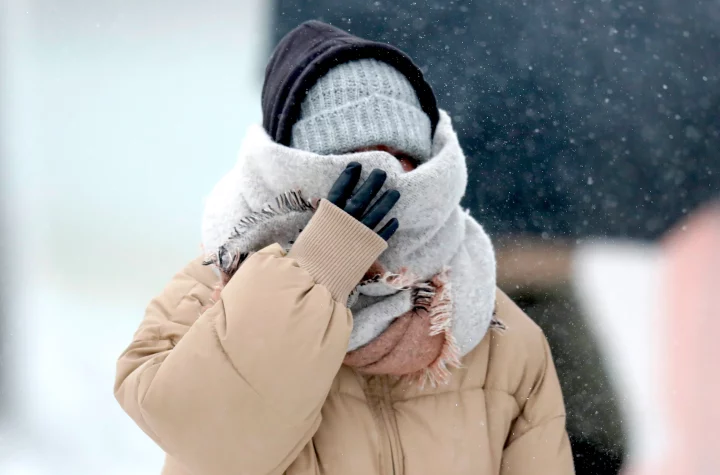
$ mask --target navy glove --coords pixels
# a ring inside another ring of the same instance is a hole
[[[352,161],[341,174],[332,187],[327,198],[331,202],[358,220],[372,230],[384,219],[400,197],[400,193],[396,190],[387,190],[371,207],[370,205],[386,180],[386,172],[375,168],[364,183],[353,193],[360,179],[362,168],[361,164]],[[397,218],[392,218],[376,233],[386,241],[397,231],[399,224]]]

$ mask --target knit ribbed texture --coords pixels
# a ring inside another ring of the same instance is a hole
[[[369,228],[327,200],[322,200],[317,211],[292,247],[288,255],[296,260],[320,284],[325,286],[336,301],[345,304],[351,291],[360,281],[365,273],[379,256],[387,247],[387,243]]]
[[[423,110],[412,86],[407,78],[390,65],[374,59],[363,59],[342,64],[333,68],[311,88],[302,104],[300,120],[293,127],[291,147],[323,155],[342,154],[373,146],[384,145],[403,152],[420,161],[427,160],[431,156],[432,137],[430,120]]]

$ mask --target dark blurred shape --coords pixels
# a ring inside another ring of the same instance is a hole
[[[586,316],[580,312],[570,285],[573,254],[573,244],[560,240],[547,241],[506,237],[497,243],[498,285],[541,327],[549,342],[563,392],[567,415],[567,425],[578,475],[595,475],[616,474],[622,465],[627,443],[620,403],[602,354]]]
[[[274,41],[304,20],[321,19],[363,37],[391,43],[406,51],[421,67],[437,93],[439,105],[450,112],[469,158],[470,184],[465,203],[492,234],[525,233],[575,237],[605,235],[656,238],[720,187],[720,3],[697,1],[614,1],[582,2],[560,1],[455,1],[399,0],[393,1],[277,0],[274,19]]]
[[[605,452],[600,449],[597,445],[586,439],[571,436],[571,445],[574,456],[575,470],[577,475],[611,475],[618,474],[622,467],[623,459],[616,454]]]

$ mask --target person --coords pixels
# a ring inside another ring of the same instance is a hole
[[[482,227],[459,206],[467,183],[466,161],[447,113],[439,110],[431,88],[409,56],[389,45],[363,39],[313,20],[297,27],[278,44],[267,66],[262,98],[263,126],[250,127],[236,163],[207,197],[202,223],[203,255],[186,266],[149,305],[135,337],[118,361],[114,395],[127,413],[166,453],[165,475],[290,474],[572,474],[573,468],[561,391],[547,341],[539,328],[496,286],[494,249]]]

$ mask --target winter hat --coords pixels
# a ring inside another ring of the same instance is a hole
[[[409,79],[389,64],[375,59],[368,58],[347,62],[334,67],[317,81],[307,94],[301,105],[299,120],[293,126],[290,147],[324,155],[341,154],[372,146],[384,145],[403,152],[418,160],[425,160],[431,156],[432,136],[430,119],[423,109]]]
[[[284,146],[291,146],[294,125],[301,119],[302,105],[307,95],[314,86],[333,69],[352,62],[367,59],[374,59],[392,67],[410,82],[422,109],[429,119],[431,129],[430,138],[434,136],[439,120],[439,111],[435,96],[430,85],[425,79],[421,70],[404,52],[391,45],[364,39],[322,22],[312,20],[301,24],[282,38],[275,49],[266,67],[262,96],[263,127],[272,140]],[[371,74],[369,78],[377,77]]]

